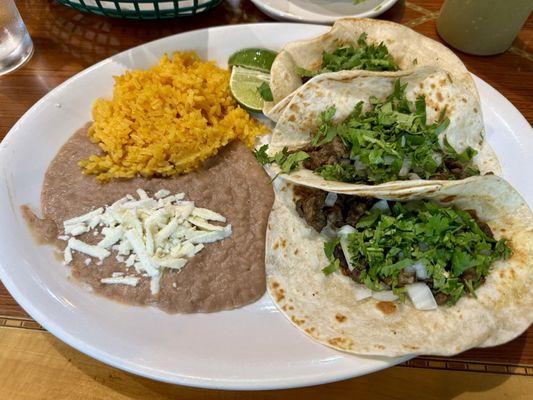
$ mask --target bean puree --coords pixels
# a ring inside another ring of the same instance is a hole
[[[247,148],[242,143],[234,142],[225,147],[200,170],[180,177],[164,179],[146,179],[116,180],[106,184],[97,183],[93,176],[81,175],[78,161],[94,153],[99,149],[87,138],[87,125],[74,134],[63,146],[46,171],[41,197],[43,219],[39,219],[25,206],[22,211],[28,222],[41,239],[62,249],[66,243],[56,240],[56,234],[61,234],[63,221],[113,202],[129,193],[135,195],[136,189],[142,188],[152,195],[160,189],[166,189],[174,193],[184,192],[188,200],[195,201],[197,206],[207,208],[224,215],[234,231],[230,237],[218,242],[208,244],[179,271],[166,270],[162,277],[160,290],[157,295],[151,295],[149,278],[144,277],[136,287],[113,284],[102,284],[99,279],[111,276],[113,272],[127,272],[126,267],[115,259],[115,252],[98,266],[95,258],[89,266],[85,265],[86,255],[75,252],[71,265],[73,278],[90,285],[97,293],[122,302],[138,305],[154,305],[169,313],[211,312],[239,307],[253,302],[263,295],[265,289],[264,246],[267,220],[275,197],[268,177]],[[103,237],[89,232],[77,238],[93,245]]]

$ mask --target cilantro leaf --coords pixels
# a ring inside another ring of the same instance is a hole
[[[454,276],[459,276],[468,269],[476,265],[476,259],[466,252],[462,251],[457,247],[453,252],[451,261],[452,265],[452,272]]]
[[[298,151],[293,153],[289,152],[287,147],[284,147],[281,151],[277,152],[273,157],[267,157],[266,150],[255,156],[260,162],[264,161],[268,158],[268,162],[272,162],[278,164],[282,172],[288,174],[298,167],[298,164],[309,157],[307,153],[303,151]],[[258,150],[261,151],[265,145]],[[254,155],[256,154],[254,151]]]
[[[259,94],[264,101],[273,101],[273,96],[272,92],[268,83],[264,82],[257,88]]]
[[[299,76],[303,78],[311,78],[319,74],[319,72],[313,72],[306,69],[305,68],[297,67],[296,71]]]
[[[319,129],[316,134],[312,137],[311,142],[311,146],[321,146],[332,141],[337,134],[337,130],[333,126],[329,124],[332,119],[336,113],[336,106],[330,106],[324,111],[319,115],[319,120],[321,124]]]
[[[322,271],[326,276],[338,270],[340,266],[340,261],[337,259],[333,259],[328,265],[322,269]]]
[[[280,165],[282,172],[288,174],[298,167],[298,164],[302,161],[308,158],[309,158],[309,156],[306,152],[302,151],[298,151],[289,155],[284,159]]]
[[[263,144],[259,149],[251,151],[256,159],[260,164],[260,165],[264,165],[269,163],[272,162],[271,158],[267,155],[268,144]]]
[[[327,258],[331,261],[334,257],[333,258],[334,251],[336,247],[340,242],[340,238],[337,237],[333,239],[324,243],[324,252]]]

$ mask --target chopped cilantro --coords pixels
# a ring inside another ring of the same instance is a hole
[[[253,150],[253,154],[258,162],[262,165],[263,165],[267,164],[271,162],[271,159],[266,152],[267,148],[268,150],[268,145],[264,143],[259,149],[255,150]]]
[[[264,144],[258,149],[253,151],[253,153],[258,162],[262,165],[270,163],[274,163],[278,164],[282,172],[287,174],[291,172],[298,167],[298,164],[309,157],[309,156],[305,151],[289,152],[287,147],[285,147],[280,151],[276,153],[272,158],[267,153],[268,145]]]
[[[321,68],[317,71],[310,71],[303,68],[298,68],[297,73],[303,78],[309,78],[323,73],[357,69],[375,71],[395,71],[399,69],[384,43],[376,44],[368,44],[366,41],[367,34],[363,32],[359,37],[357,43],[357,47],[350,45],[344,45],[337,48],[331,53],[324,51],[322,55],[322,63]]]
[[[273,96],[272,92],[268,83],[264,82],[257,88],[259,94],[264,101],[273,101]]]
[[[306,152],[302,151],[297,151],[299,152],[292,153],[287,156],[286,159],[283,160],[280,165],[282,172],[288,174],[292,171],[297,168],[299,163],[304,160],[308,158],[309,158],[309,156]]]
[[[334,126],[330,124],[330,123],[336,112],[335,106],[330,106],[323,112],[319,116],[321,124],[319,129],[316,133],[311,140],[311,145],[316,146],[320,146],[328,143],[332,141],[337,134],[337,132]]]
[[[348,236],[348,246],[352,255],[351,264],[359,271],[360,281],[373,290],[391,289],[396,293],[403,293],[404,290],[398,276],[404,269],[418,261],[423,263],[427,271],[428,277],[426,281],[434,294],[439,293],[447,296],[447,303],[452,306],[466,291],[475,297],[475,290],[481,285],[488,274],[494,261],[507,258],[511,251],[505,239],[496,240],[481,229],[476,221],[468,212],[452,207],[445,207],[431,201],[424,200],[405,203],[393,202],[389,204],[390,213],[383,213],[378,209],[372,209],[360,218],[355,227],[356,231]],[[338,238],[324,244],[324,250],[330,264],[322,271],[329,274],[338,268],[333,252],[338,243]]]
[[[322,271],[325,275],[329,275],[339,269],[340,263],[338,259],[333,259],[326,267],[322,269]]]
[[[319,127],[311,138],[310,145],[318,150],[338,137],[350,155],[335,163],[335,157],[324,158],[330,162],[317,167],[313,170],[325,179],[357,183],[361,182],[375,184],[397,180],[407,180],[412,173],[422,179],[460,179],[466,176],[479,175],[479,171],[471,162],[477,151],[469,147],[458,153],[444,136],[442,147],[439,138],[444,135],[450,123],[446,115],[446,109],[442,110],[437,120],[429,125],[427,121],[425,97],[419,95],[414,102],[408,100],[405,93],[407,84],[403,84],[397,79],[389,96],[382,100],[373,97],[369,99],[370,109],[363,113],[363,102],[358,102],[351,113],[342,122],[333,122],[336,111],[334,106],[327,107],[319,116]],[[311,157],[313,151],[308,151]]]

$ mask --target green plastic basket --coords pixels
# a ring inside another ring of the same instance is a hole
[[[56,0],[60,3],[84,12],[111,17],[135,19],[157,19],[182,17],[195,15],[208,10],[220,4],[223,0]]]

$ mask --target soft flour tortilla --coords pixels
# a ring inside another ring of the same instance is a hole
[[[407,84],[406,95],[409,100],[414,102],[419,95],[425,96],[427,119],[428,123],[432,123],[437,119],[444,108],[451,124],[440,135],[441,146],[445,136],[453,148],[460,152],[469,146],[477,150],[478,154],[473,161],[482,174],[490,172],[497,174],[501,172],[498,160],[494,152],[484,139],[484,127],[479,100],[460,81],[456,80],[446,71],[434,66],[426,66],[410,70],[395,72],[345,71],[317,76],[286,98],[283,103],[288,102],[273,131],[269,152],[273,154],[285,147],[292,149],[300,148],[308,144],[319,126],[319,115],[330,106],[336,106],[334,121],[341,121],[347,117],[359,101],[363,101],[365,112],[370,106],[369,99],[374,96],[383,101],[392,91],[396,80],[400,79],[402,84]],[[410,193],[419,191],[422,186],[439,186],[438,181],[414,180],[396,181],[375,185],[347,183],[327,180],[309,170],[303,168],[283,177],[295,183],[341,193],[367,195],[387,194],[393,191],[406,190]],[[274,172],[279,172],[278,166],[273,165]]]
[[[496,261],[486,281],[476,292],[478,299],[464,295],[453,307],[441,306],[435,311],[417,311],[407,299],[404,303],[381,302],[371,298],[360,301],[355,300],[353,290],[354,282],[339,272],[326,276],[320,271],[328,262],[323,252],[323,239],[297,216],[291,186],[287,184],[279,191],[269,220],[266,245],[267,288],[275,303],[294,325],[319,342],[331,347],[357,354],[391,356],[419,354],[452,355],[476,346],[494,346],[511,340],[526,330],[533,320],[533,296],[530,289],[533,283],[533,216],[525,201],[508,183],[495,175],[452,182],[431,193],[411,197],[433,199],[447,205],[453,204],[462,209],[474,209],[481,220],[489,224],[496,238],[505,237],[509,239],[513,254],[507,261]]]
[[[433,65],[438,66],[448,71],[456,78],[462,81],[467,88],[474,96],[478,96],[473,80],[461,60],[449,49],[443,45],[404,26],[396,23],[382,20],[346,18],[338,20],[333,26],[330,32],[311,39],[292,42],[286,45],[276,58],[272,66],[270,86],[273,94],[274,101],[265,104],[264,112],[268,115],[270,109],[302,84],[302,80],[297,73],[298,66],[312,71],[318,69],[322,63],[322,53],[326,51],[331,52],[339,46],[349,44],[357,46],[357,40],[364,31],[367,35],[367,42],[377,44],[383,42],[401,70],[409,69],[415,66]]]

